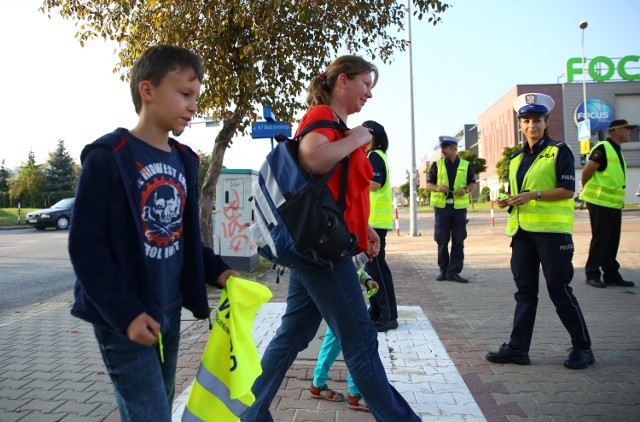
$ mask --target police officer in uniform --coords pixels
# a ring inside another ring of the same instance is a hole
[[[555,105],[553,99],[547,95],[538,93],[528,93],[517,97],[513,103],[522,133],[526,139],[523,149],[517,152],[510,158],[509,175],[510,197],[497,202],[501,208],[510,207],[506,233],[513,238],[511,244],[512,250],[511,267],[517,290],[515,295],[516,305],[510,340],[497,350],[486,355],[487,360],[497,363],[531,364],[528,353],[533,332],[538,302],[539,272],[541,265],[551,300],[561,321],[571,336],[572,348],[563,365],[572,369],[582,369],[595,362],[590,338],[584,318],[570,284],[574,273],[572,263],[574,248],[572,237],[574,206],[575,174],[573,153],[565,143],[551,140],[546,133],[549,113]]]
[[[457,155],[458,139],[448,136],[441,136],[439,140],[442,158],[433,163],[427,178],[427,189],[431,191],[430,202],[435,212],[435,222],[434,237],[438,247],[438,264],[440,272],[436,279],[440,281],[447,280],[462,283],[468,283],[468,280],[459,275],[463,268],[464,252],[464,241],[467,236],[467,209],[469,205],[469,193],[475,189],[475,180],[473,170],[468,161],[459,158]],[[451,252],[448,245],[451,240]]]
[[[580,199],[585,201],[589,212],[592,235],[587,262],[585,267],[586,283],[594,287],[603,288],[610,286],[632,287],[636,283],[623,279],[619,272],[620,265],[616,258],[620,240],[621,226],[621,210],[624,205],[626,178],[626,164],[621,149],[621,144],[629,142],[631,131],[638,126],[629,124],[626,120],[613,120],[608,129],[608,138],[594,146],[590,153],[589,159],[582,172],[581,184],[584,187],[580,195]]]

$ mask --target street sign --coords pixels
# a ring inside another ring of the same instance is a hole
[[[591,132],[590,119],[586,119],[578,122],[578,135],[580,146],[580,154],[588,154],[590,151],[590,142]]]
[[[291,128],[290,124],[286,122],[272,121],[260,121],[252,125],[252,131],[251,135],[253,139],[264,138],[272,138],[277,135],[281,133],[285,136],[291,137]]]
[[[268,105],[263,105],[263,118],[267,121],[271,122],[275,122],[275,119]]]

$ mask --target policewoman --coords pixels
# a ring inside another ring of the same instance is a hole
[[[485,356],[490,362],[530,365],[529,352],[538,303],[539,271],[541,265],[550,298],[562,323],[571,336],[572,347],[564,365],[572,369],[583,369],[595,361],[586,324],[578,303],[569,285],[574,273],[572,262],[574,247],[572,238],[575,182],[574,155],[566,143],[552,140],[547,135],[548,116],[555,104],[550,96],[538,93],[529,93],[518,96],[513,103],[521,131],[526,140],[522,150],[517,152],[510,158],[509,173],[510,198],[496,202],[501,208],[510,207],[506,233],[513,238],[511,244],[512,250],[511,267],[517,290],[515,296],[516,304],[511,339],[497,350]]]
[[[435,280],[441,281],[446,280],[462,283],[468,283],[468,280],[459,275],[463,268],[464,252],[464,241],[467,236],[467,209],[470,203],[469,194],[475,187],[475,179],[472,167],[469,162],[457,156],[458,139],[448,136],[440,136],[439,141],[442,158],[433,163],[428,174],[426,188],[431,191],[430,204],[434,208],[435,218],[434,238],[438,248],[438,264],[440,271]],[[451,240],[451,249],[449,252],[449,244]]]

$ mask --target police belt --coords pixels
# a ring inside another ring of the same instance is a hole
[[[449,198],[447,199],[446,199],[445,203],[450,205],[454,204],[454,200],[453,198]]]

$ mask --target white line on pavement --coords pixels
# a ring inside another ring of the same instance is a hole
[[[399,314],[399,325],[398,329],[379,335],[379,352],[390,381],[410,404],[423,420],[436,420],[476,422],[486,420],[432,326],[419,306],[399,306],[398,310]],[[278,327],[285,308],[285,303],[267,303],[259,310],[254,321],[253,336],[258,350],[261,356]],[[172,422],[179,422],[191,388],[190,386],[174,401]]]

